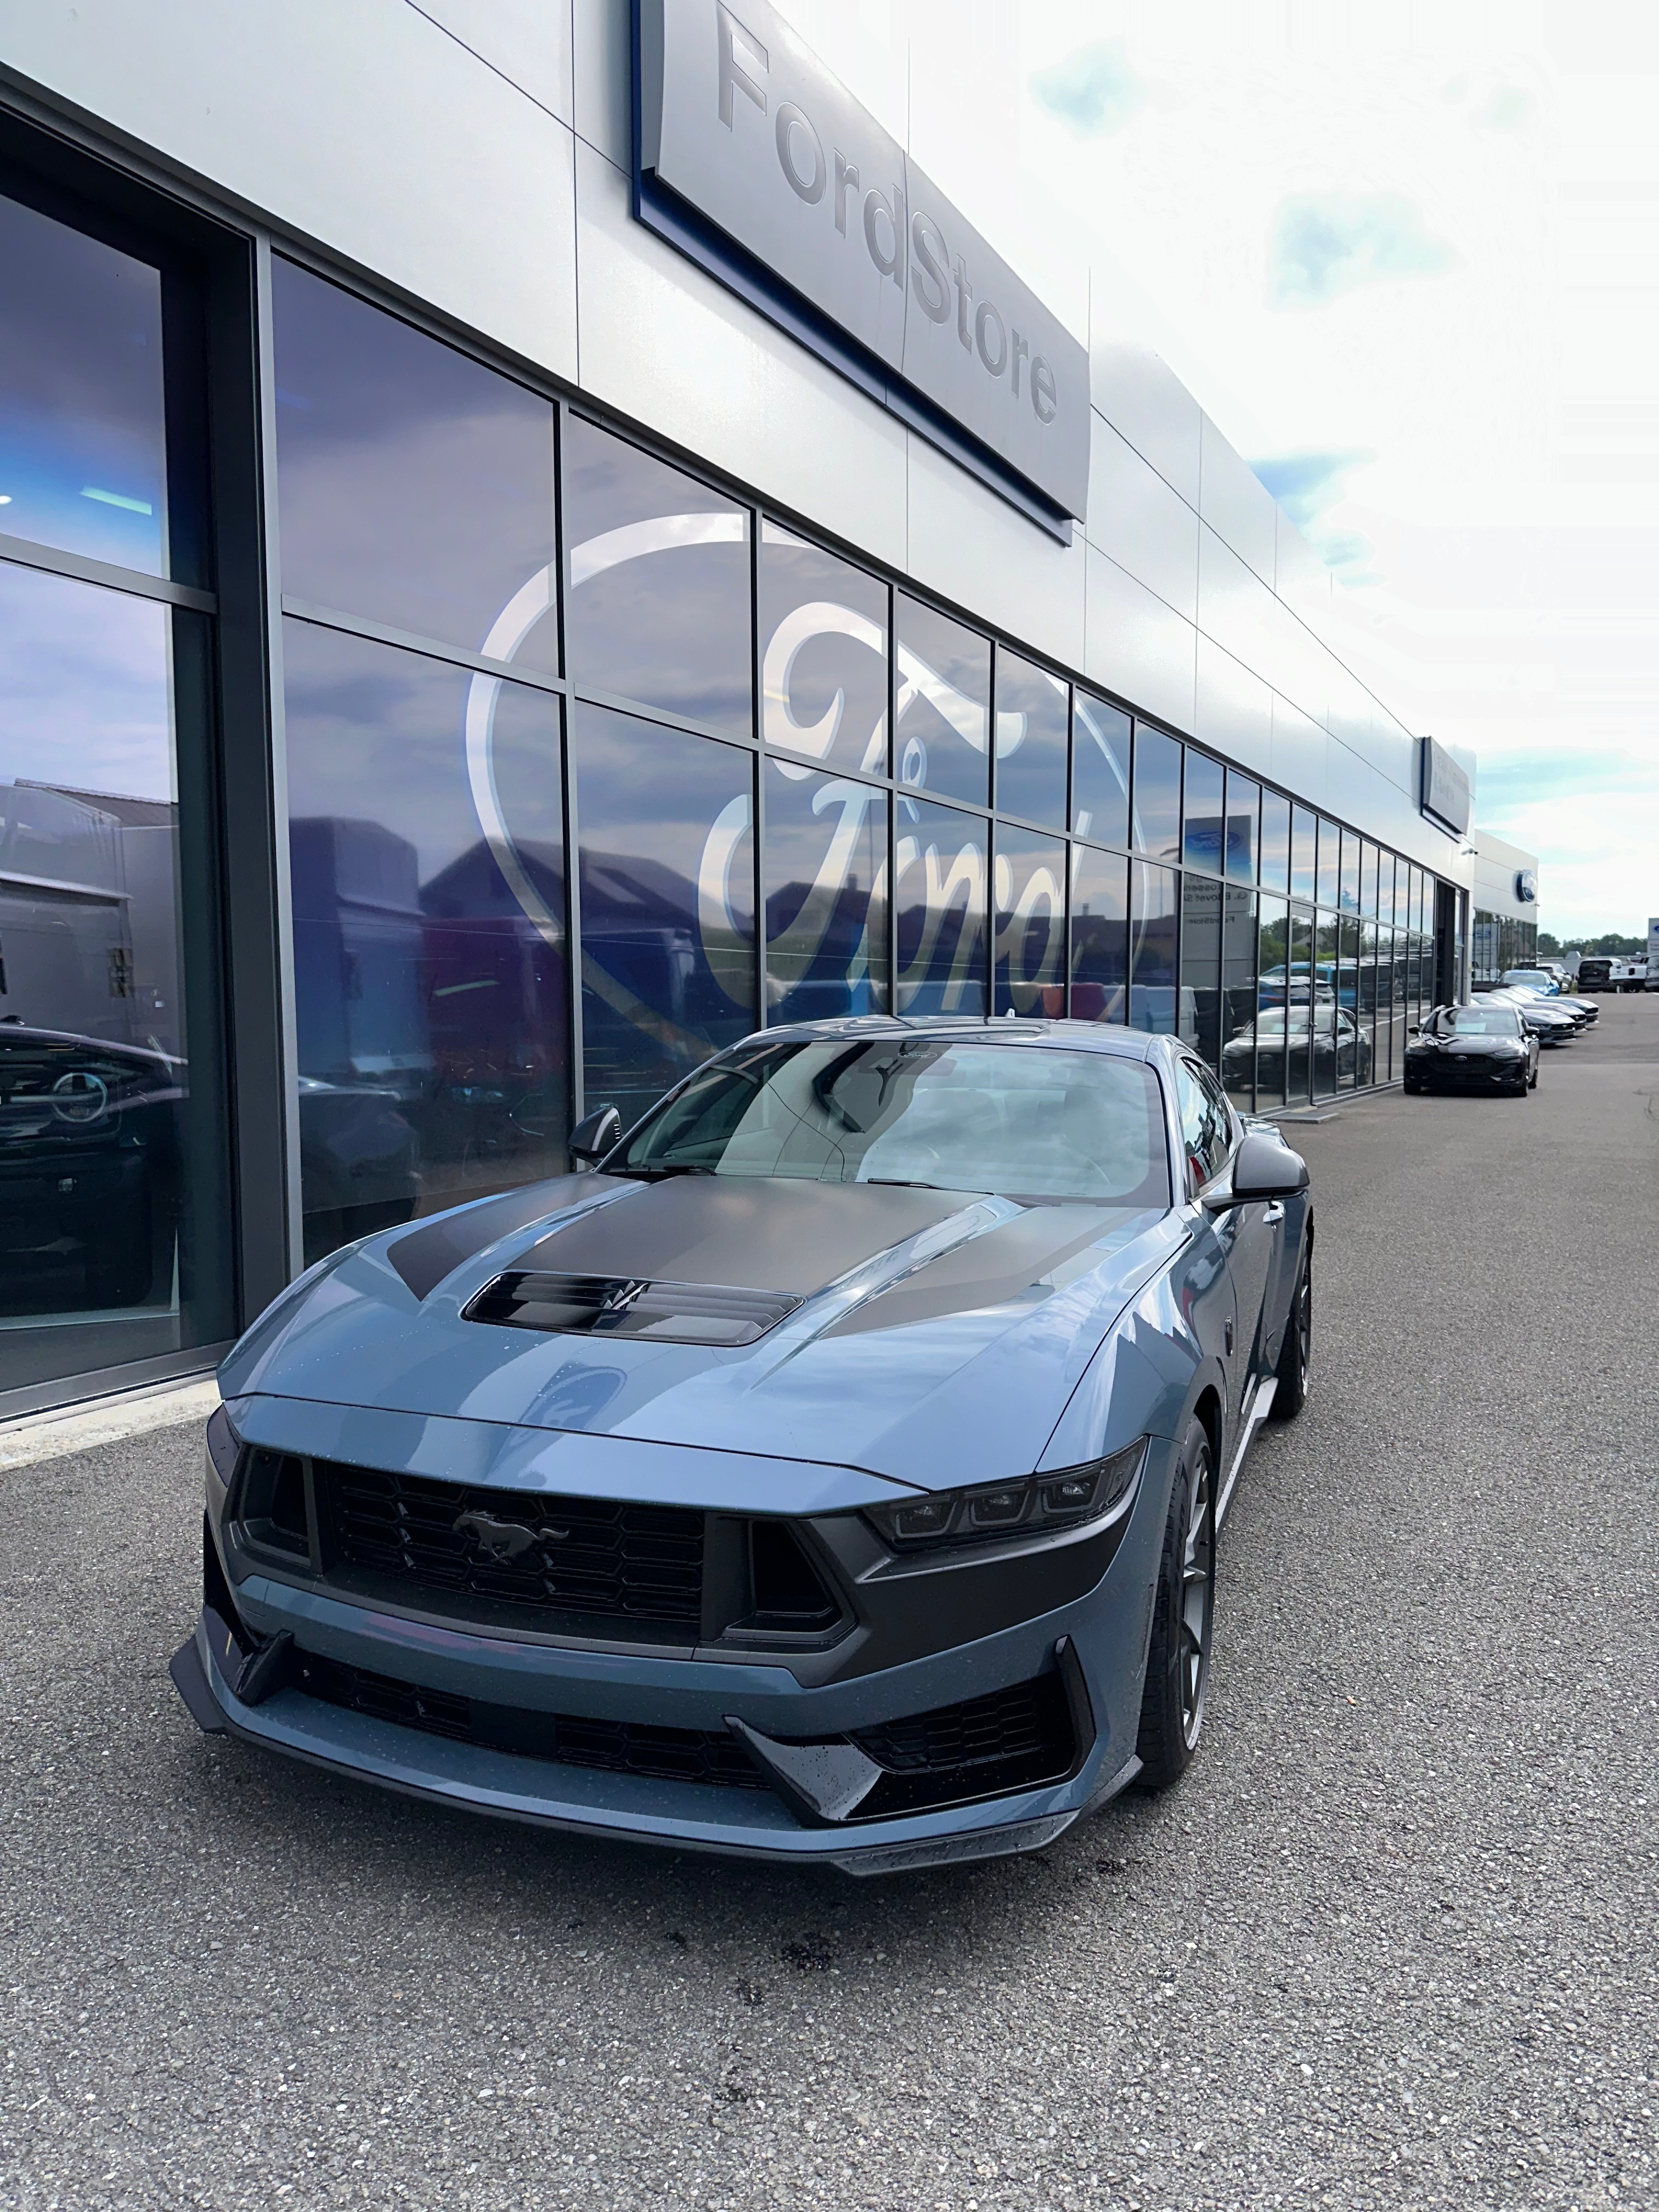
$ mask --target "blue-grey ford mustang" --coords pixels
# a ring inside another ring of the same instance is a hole
[[[860,1018],[766,1031],[706,1062],[623,1138],[614,1110],[591,1116],[571,1142],[598,1170],[490,1198],[348,1246],[297,1280],[229,1354],[207,1442],[204,1608],[173,1678],[202,1726],[416,1796],[564,1829],[872,1873],[1039,1847],[1133,1780],[1166,1785],[1187,1765],[1202,1727],[1212,1638],[1215,1540],[1249,1442],[1266,1415],[1296,1413],[1308,1387],[1313,1226],[1305,1165],[1268,1125],[1240,1121],[1210,1072],[1179,1041],[1078,1023]]]

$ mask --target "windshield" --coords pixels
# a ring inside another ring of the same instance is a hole
[[[1548,994],[1553,993],[1559,988],[1553,977],[1540,970],[1516,970],[1506,973],[1503,978],[1504,983],[1512,987],[1530,988]]]
[[[1519,1016],[1511,1007],[1486,1005],[1444,1010],[1436,1020],[1437,1034],[1456,1034],[1514,1038],[1520,1035]]]
[[[697,1173],[849,1182],[905,1183],[993,1194],[1164,1209],[1171,1203],[1162,1098],[1155,1073],[1140,1061],[1098,1054],[913,1036],[860,1040],[781,1041],[738,1048],[708,1066],[605,1162],[605,1172],[644,1176]]]

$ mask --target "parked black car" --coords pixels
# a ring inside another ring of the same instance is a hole
[[[1413,1093],[1437,1089],[1492,1092],[1523,1097],[1536,1085],[1540,1050],[1537,1036],[1526,1027],[1522,1010],[1487,996],[1472,1006],[1436,1007],[1422,1028],[1411,1030],[1405,1057],[1402,1088]]]
[[[0,1266],[5,1287],[0,1310],[9,1313],[67,1313],[140,1304],[168,1279],[179,1212],[179,1116],[183,1097],[184,1063],[155,1050],[9,1021],[0,1024]]]
[[[1498,988],[1481,994],[1479,1004],[1507,1005],[1519,1012],[1524,1028],[1542,1043],[1557,1046],[1571,1042],[1584,1025],[1580,1018],[1552,1002],[1526,993]]]

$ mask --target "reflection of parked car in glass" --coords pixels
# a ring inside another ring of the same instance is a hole
[[[170,1293],[173,1244],[179,1213],[179,1114],[184,1094],[184,1064],[161,1052],[10,1022],[0,1020],[0,1270],[4,1310],[13,1313],[75,1312],[131,1305]]]
[[[298,1084],[302,1186],[305,1194],[307,1263],[349,1242],[409,1219],[415,1212],[419,1189],[417,1139],[394,1091],[378,1085],[333,1083],[303,1075]]]
[[[1335,1082],[1370,1083],[1371,1076],[1371,1046],[1348,1012],[1322,998],[1312,1008],[1294,1003],[1288,1010],[1288,1044],[1292,1054],[1306,1051],[1312,1038],[1316,1084],[1328,1088]],[[1224,1080],[1230,1087],[1249,1083],[1250,1062],[1259,1048],[1271,1056],[1282,1050],[1287,1040],[1286,1009],[1266,1006],[1222,1048]]]
[[[1524,1097],[1536,1083],[1539,1056],[1538,1039],[1525,1028],[1522,1010],[1499,1002],[1488,994],[1472,1006],[1436,1008],[1421,1029],[1412,1029],[1405,1056],[1402,1087],[1410,1093],[1437,1089],[1486,1091]]]

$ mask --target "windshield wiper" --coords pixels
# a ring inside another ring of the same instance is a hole
[[[713,1167],[702,1164],[671,1163],[667,1164],[648,1164],[609,1170],[621,1176],[633,1179],[654,1180],[683,1176],[712,1176],[715,1171]]]

